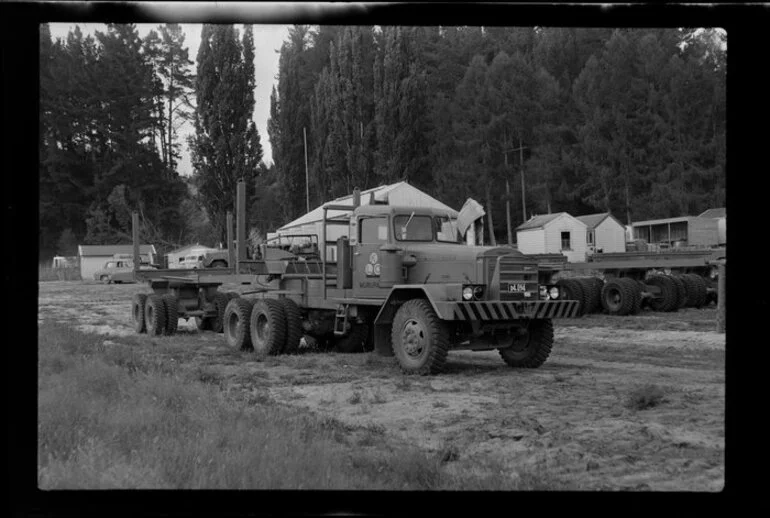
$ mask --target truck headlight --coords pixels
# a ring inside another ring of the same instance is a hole
[[[475,286],[473,290],[473,294],[474,298],[479,299],[483,298],[484,288],[481,286]]]
[[[471,300],[473,297],[473,288],[471,287],[465,287],[464,289],[463,287],[462,295],[464,300]]]
[[[559,298],[559,289],[556,287],[551,287],[548,292],[549,296],[551,299],[555,299]]]

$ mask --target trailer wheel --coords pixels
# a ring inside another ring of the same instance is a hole
[[[175,334],[177,330],[179,317],[178,316],[178,302],[175,296],[171,294],[162,295],[166,312],[166,323],[164,329],[164,334],[169,336]]]
[[[443,369],[448,352],[449,344],[449,330],[446,323],[439,319],[429,302],[424,299],[411,299],[402,304],[397,311],[392,326],[392,348],[402,370],[405,374],[416,374],[423,375],[440,373]]]
[[[606,282],[602,291],[601,300],[603,308],[611,315],[627,315],[633,310],[635,302],[635,295],[628,284],[619,278]]]
[[[521,368],[536,368],[542,365],[548,358],[552,348],[554,335],[553,326],[551,319],[537,319],[531,321],[527,327],[514,332],[510,346],[499,350],[501,356],[508,366]]]
[[[642,296],[642,289],[639,282],[633,279],[626,277],[625,277],[618,279],[627,285],[629,290],[633,296],[633,302],[629,314],[638,314],[641,308]]]
[[[292,300],[288,298],[282,298],[278,300],[283,306],[284,312],[286,316],[286,341],[282,352],[288,354],[294,353],[298,350],[300,341],[303,335],[302,324],[302,320],[300,310],[296,303]]]
[[[560,297],[560,300],[566,299],[567,300],[577,300],[579,304],[578,311],[579,316],[584,314],[585,306],[584,291],[581,284],[575,279],[567,279],[559,279],[556,283],[560,291],[565,293],[565,297]]]
[[[147,334],[151,336],[158,336],[164,333],[166,322],[166,313],[165,304],[162,296],[157,294],[152,294],[147,297],[145,308],[145,318],[147,330]]]
[[[260,299],[254,305],[250,317],[250,333],[254,350],[258,354],[263,354],[276,355],[280,353],[285,343],[286,321],[285,313],[283,307],[277,300],[271,299]]]
[[[688,296],[688,305],[695,308],[700,308],[705,304],[707,295],[707,290],[705,281],[698,274],[686,274],[682,276],[687,288]]]
[[[334,344],[334,349],[339,352],[346,353],[352,353],[365,352],[369,333],[369,325],[366,323],[353,323],[350,331],[348,335],[341,337],[335,337]]]
[[[593,313],[601,303],[600,300],[600,293],[598,290],[596,285],[591,278],[585,277],[583,278],[578,278],[577,280],[581,285],[584,295],[584,304],[581,310],[583,314]]]
[[[216,312],[216,316],[211,321],[212,330],[217,333],[224,333],[224,313],[229,300],[226,294],[221,292],[217,292],[214,297],[214,304]]]
[[[676,287],[677,291],[677,301],[676,308],[671,311],[675,311],[685,306],[687,299],[687,294],[686,287],[680,275],[671,275],[670,277],[673,281]]]
[[[248,299],[238,297],[229,301],[226,307],[224,319],[224,333],[226,341],[229,346],[239,350],[253,350],[250,333],[250,317],[253,305]]]
[[[146,332],[145,313],[145,307],[147,295],[142,293],[134,295],[132,302],[132,319],[135,332],[140,334]]]
[[[647,280],[647,284],[654,286],[660,289],[660,295],[650,299],[649,304],[652,310],[664,312],[676,311],[678,303],[678,293],[675,282],[668,276],[656,274],[650,276]]]

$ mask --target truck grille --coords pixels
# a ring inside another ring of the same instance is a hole
[[[532,264],[523,264],[514,258],[509,259],[503,258],[500,261],[500,300],[539,300],[538,273],[537,266]]]

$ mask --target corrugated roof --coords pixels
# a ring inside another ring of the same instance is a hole
[[[713,208],[705,211],[698,217],[709,218],[721,218],[726,217],[726,208]]]
[[[423,206],[445,209],[454,216],[458,215],[455,210],[406,182],[402,181],[397,183],[375,187],[361,192],[361,205],[368,205],[373,192],[375,202],[381,202],[402,205],[406,204],[398,200],[402,197],[418,201]],[[281,227],[276,231],[282,231],[306,224],[315,223],[323,219],[323,204],[310,212]],[[327,219],[344,218],[350,214],[348,211],[327,210]],[[335,199],[328,203],[348,205],[352,203],[353,194]],[[390,200],[392,194],[394,200]]]
[[[133,245],[79,245],[79,255],[84,257],[93,256],[111,256],[115,254],[133,254]],[[154,245],[146,245],[140,245],[140,254],[157,254]]]
[[[528,221],[516,227],[516,230],[528,230],[532,229],[541,228],[551,221],[567,213],[565,212],[560,212],[556,213],[542,215],[532,216]]]
[[[633,222],[631,226],[634,227],[663,224],[682,222],[686,222],[696,217],[692,216],[680,216],[682,217],[663,218],[665,219],[648,220],[636,222]]]

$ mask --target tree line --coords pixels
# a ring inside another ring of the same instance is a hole
[[[277,88],[273,89],[268,131],[274,157],[274,176],[283,188],[276,194],[284,223],[305,212],[304,131],[307,135],[311,207],[360,187],[364,188],[405,180],[458,209],[469,195],[484,203],[499,240],[510,234],[507,213],[514,227],[533,214],[566,211],[576,215],[610,211],[626,222],[698,213],[725,203],[725,36],[715,30],[461,27],[312,27],[293,26],[281,50]]]
[[[252,120],[255,98],[254,37],[251,26],[203,25],[199,49],[193,62],[178,24],[164,24],[141,38],[134,24],[107,24],[105,30],[84,36],[77,26],[64,38],[53,39],[45,23],[40,34],[40,257],[75,254],[75,245],[131,243],[131,211],[142,213],[141,238],[165,250],[196,241],[211,246],[225,241],[225,213],[232,210],[237,179],[248,180],[249,225],[263,234],[305,213],[308,188],[311,208],[352,191],[405,180],[455,208],[471,196],[484,204],[498,240],[504,241],[514,227],[533,214],[564,211],[577,215],[609,210],[625,221],[693,214],[725,203],[725,52],[723,35],[713,30],[453,27],[292,26],[280,51],[277,82],[272,91],[267,129],[274,163],[264,165],[261,138]],[[194,169],[192,177],[178,175],[181,124],[192,124],[195,130],[188,142]],[[307,156],[309,185],[304,181]]]

